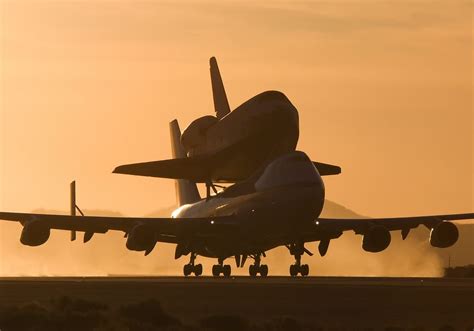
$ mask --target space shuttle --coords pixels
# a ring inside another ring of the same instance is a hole
[[[193,121],[183,132],[181,138],[181,143],[184,149],[184,157],[174,159],[128,164],[119,166],[112,172],[120,174],[177,179],[185,179],[197,183],[230,183],[242,181],[261,169],[272,160],[281,155],[295,151],[299,136],[299,119],[297,109],[283,93],[278,91],[265,91],[251,98],[233,110],[230,107],[216,58],[212,57],[210,61],[210,72],[215,114],[201,117]],[[342,170],[339,166],[318,162],[313,162],[321,176],[340,174]]]

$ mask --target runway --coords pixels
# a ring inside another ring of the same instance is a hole
[[[194,323],[204,317],[212,315],[238,315],[250,321],[260,322],[287,315],[309,325],[330,326],[379,327],[394,326],[407,327],[416,325],[430,328],[446,325],[451,325],[464,328],[474,326],[474,279],[428,278],[311,277],[305,278],[276,277],[260,278],[240,277],[224,278],[202,277],[118,277],[54,277],[0,278],[0,305],[19,305],[33,301],[47,302],[53,298],[64,296],[79,298],[100,302],[113,307],[154,299],[158,300],[166,311],[186,323]]]
[[[201,284],[201,285],[216,284],[252,285],[267,286],[286,286],[297,287],[310,285],[315,286],[319,286],[323,285],[330,286],[367,286],[371,287],[376,286],[429,287],[461,287],[465,289],[474,289],[474,278],[459,278],[411,277],[334,277],[300,277],[270,276],[265,278],[257,277],[238,276],[226,278],[222,277],[203,276],[197,277],[191,276],[187,277],[175,276],[140,276],[118,275],[112,275],[107,277],[101,276],[71,277],[0,277],[0,286],[8,284],[12,285],[17,284],[42,284],[53,283],[57,284],[80,283],[88,284],[109,283],[117,284],[136,283],[176,285]]]

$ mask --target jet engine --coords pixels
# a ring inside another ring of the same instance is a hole
[[[130,250],[139,251],[144,251],[151,252],[153,249],[156,243],[155,233],[149,226],[141,224],[134,226],[128,235],[126,243],[126,247]]]
[[[50,228],[38,221],[29,221],[24,224],[20,239],[20,241],[23,245],[34,246],[38,246],[43,244],[49,239],[50,235]]]
[[[377,253],[375,252],[380,252],[386,249],[389,245],[391,241],[391,236],[389,231],[385,227],[378,225],[372,227],[364,234],[362,243],[362,247],[365,251],[372,252]]]
[[[457,242],[459,236],[459,232],[456,225],[450,222],[442,222],[437,225],[431,229],[430,238],[430,244],[435,247],[441,248],[445,248],[449,247],[453,245]]]
[[[188,154],[188,156],[192,156],[195,154],[195,150],[200,146],[205,145],[206,141],[206,133],[209,128],[219,121],[217,118],[211,115],[207,116],[201,117],[193,121],[183,132],[181,138],[181,143],[183,147]]]

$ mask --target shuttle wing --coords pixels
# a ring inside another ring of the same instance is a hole
[[[186,179],[198,183],[204,183],[210,178],[212,173],[216,166],[220,164],[218,160],[222,159],[218,154],[211,156],[200,156],[165,160],[136,163],[118,166],[114,169],[113,173],[162,178],[179,179]],[[321,176],[336,175],[341,173],[341,169],[339,166],[318,162],[313,162]],[[233,182],[247,179],[240,174],[235,174],[232,180],[226,182]]]
[[[155,161],[122,165],[114,169],[113,173],[124,174],[153,177],[177,179],[187,179],[196,182],[205,182],[209,177],[209,173],[213,166],[212,158],[207,157],[190,157],[184,158]]]
[[[340,174],[341,172],[341,167],[334,165],[318,162],[313,162],[314,166],[316,167],[318,171],[321,176],[334,175]]]

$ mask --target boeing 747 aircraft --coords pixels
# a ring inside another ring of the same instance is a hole
[[[75,216],[76,205],[74,193],[71,200],[71,215],[52,215],[28,213],[0,212],[0,219],[20,222],[23,227],[20,240],[24,245],[35,246],[44,244],[48,239],[52,229],[72,231],[72,239],[75,239],[75,231],[84,232],[84,242],[89,241],[95,233],[105,233],[110,230],[125,232],[126,246],[129,250],[144,252],[146,256],[153,250],[157,242],[176,243],[175,259],[189,254],[190,259],[183,269],[184,275],[201,275],[203,271],[202,264],[196,264],[196,257],[201,256],[218,259],[212,270],[212,275],[230,277],[232,266],[223,263],[230,258],[235,258],[236,267],[244,267],[246,260],[250,258],[249,272],[251,276],[267,276],[269,267],[261,262],[265,252],[279,246],[285,246],[296,261],[289,268],[290,276],[309,275],[309,267],[300,260],[304,254],[313,255],[305,244],[311,242],[319,242],[318,249],[321,256],[326,254],[331,240],[339,238],[345,231],[352,231],[362,236],[362,250],[377,253],[390,246],[392,231],[400,231],[404,240],[412,229],[422,225],[431,230],[429,240],[432,246],[442,248],[452,246],[458,239],[458,230],[453,220],[474,219],[474,213],[390,218],[360,219],[331,219],[319,217],[324,205],[325,189],[321,174],[305,153],[298,151],[291,151],[281,155],[258,169],[246,179],[204,199],[200,197],[195,183],[185,179],[177,179],[176,185],[179,208],[168,218],[103,217],[93,216]],[[174,158],[184,159],[187,155],[181,143],[181,135],[177,121],[172,121],[170,127]]]

